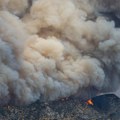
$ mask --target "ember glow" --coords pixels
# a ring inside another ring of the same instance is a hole
[[[99,14],[99,10],[108,11],[107,7],[104,7],[105,1],[99,0],[98,4],[97,0],[0,0],[0,104],[6,104],[12,102],[16,104],[28,104],[36,101],[37,100],[45,101],[68,97],[72,95],[77,95],[82,98],[91,98],[91,96],[95,96],[98,92],[100,93],[106,91],[115,91],[120,84],[120,30],[118,27],[116,30],[114,21],[109,21],[103,16]],[[109,4],[109,10],[113,8],[115,2],[113,0],[113,3]],[[118,9],[117,15],[119,15],[119,11]],[[117,5],[120,3],[118,0]]]
[[[87,104],[88,105],[94,105],[92,100],[90,99],[86,102]]]

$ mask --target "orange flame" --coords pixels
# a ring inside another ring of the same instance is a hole
[[[89,105],[94,105],[92,100],[90,98],[86,103]]]

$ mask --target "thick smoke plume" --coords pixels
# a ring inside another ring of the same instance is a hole
[[[111,8],[112,0],[109,0],[111,3],[106,0],[106,5],[108,5],[108,9],[104,9],[103,0],[98,0],[99,3],[95,0],[35,0],[31,1],[23,0],[0,0],[0,104],[14,103],[17,104],[28,104],[37,100],[53,100],[64,97],[67,97],[71,95],[76,95],[82,98],[87,98],[95,95],[102,92],[111,92],[117,90],[120,84],[120,29],[114,27],[115,25],[114,21],[107,21],[106,18],[99,14],[99,11],[116,11],[112,8]],[[119,12],[119,9],[117,9],[117,16]],[[120,3],[114,2],[115,3],[119,4]]]

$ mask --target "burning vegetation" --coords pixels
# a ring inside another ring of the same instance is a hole
[[[91,100],[93,99],[89,99],[86,103],[88,105],[94,105],[93,101]]]

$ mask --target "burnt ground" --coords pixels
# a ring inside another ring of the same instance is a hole
[[[96,97],[92,99],[92,100],[94,104],[93,106],[91,105],[87,105],[84,101],[80,101],[80,100],[81,99],[77,98],[70,97],[66,99],[62,99],[46,103],[38,101],[30,105],[26,106],[15,106],[11,105],[11,106],[0,107],[0,120],[120,120],[120,99],[115,96],[112,94],[108,95],[105,95]]]

